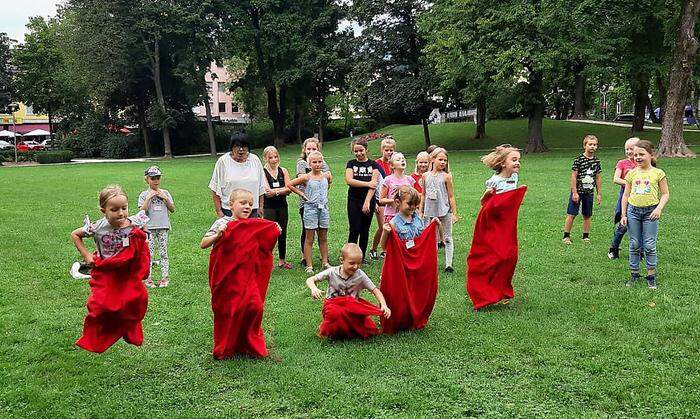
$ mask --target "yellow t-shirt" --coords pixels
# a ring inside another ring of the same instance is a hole
[[[664,170],[652,167],[649,170],[643,171],[639,168],[636,168],[627,173],[625,180],[630,187],[630,193],[628,203],[636,207],[647,207],[656,205],[660,202],[659,187],[659,182],[666,177]]]

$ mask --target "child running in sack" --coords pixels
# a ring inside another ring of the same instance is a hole
[[[613,180],[615,184],[620,185],[620,189],[615,211],[613,220],[614,224],[614,228],[613,237],[610,248],[607,255],[609,259],[619,259],[619,248],[623,238],[627,231],[626,227],[621,225],[620,221],[622,216],[622,200],[624,193],[626,183],[625,179],[628,172],[636,168],[636,164],[634,160],[634,148],[636,144],[640,139],[636,137],[632,137],[625,142],[624,149],[626,158],[618,161],[616,165]]]
[[[600,161],[595,155],[598,145],[598,140],[596,136],[592,135],[586,135],[583,140],[583,153],[576,157],[572,165],[572,171],[570,179],[570,197],[567,209],[567,215],[565,221],[563,239],[563,243],[568,245],[572,244],[570,234],[575,218],[579,213],[579,208],[583,217],[583,228],[582,239],[585,244],[590,242],[590,233],[591,219],[593,212],[594,191],[598,206],[601,204],[601,188],[602,182],[601,173],[602,171]]]
[[[387,305],[382,293],[360,268],[363,257],[362,252],[358,245],[353,243],[348,243],[341,248],[340,266],[330,267],[306,280],[306,284],[310,291],[313,299],[323,298],[324,292],[315,285],[319,281],[329,281],[323,308],[323,320],[319,328],[319,336],[336,339],[365,338],[378,334],[379,330],[369,316],[376,315],[381,315],[388,319],[391,315],[391,311]],[[377,307],[360,298],[360,294],[363,289],[370,290],[381,306]]]
[[[423,216],[430,219],[439,218],[444,236],[445,248],[445,272],[450,273],[455,272],[452,266],[453,260],[454,245],[452,237],[452,225],[458,221],[456,202],[454,196],[454,192],[452,176],[448,171],[448,156],[447,151],[443,148],[437,147],[432,151],[431,156],[432,170],[425,173],[422,180],[423,194],[422,204],[423,208]]]
[[[148,277],[150,266],[150,255],[146,241],[146,234],[141,230],[148,223],[148,218],[143,211],[133,216],[128,216],[128,197],[120,185],[111,185],[104,188],[99,195],[99,206],[105,217],[91,224],[86,216],[82,227],[78,228],[71,233],[72,240],[90,270],[90,295],[87,301],[88,314],[85,318],[82,337],[75,344],[89,351],[99,353],[103,352],[123,337],[127,343],[140,346],[143,341],[142,320],[145,316],[148,298],[148,294],[142,282]],[[97,250],[95,255],[88,251],[82,239],[86,237],[94,237]]]
[[[304,202],[303,211],[303,225],[306,235],[304,250],[304,258],[306,262],[306,273],[313,273],[312,249],[315,233],[318,237],[323,269],[330,267],[328,263],[328,248],[327,235],[330,219],[328,204],[328,191],[332,178],[331,172],[323,172],[324,160],[323,155],[317,151],[313,151],[308,154],[307,160],[312,172],[300,175],[285,186],[300,196]],[[300,190],[295,186],[304,184],[304,191]]]
[[[634,150],[634,157],[637,167],[627,173],[625,190],[622,201],[622,217],[620,223],[628,229],[629,243],[629,260],[631,276],[625,285],[632,286],[640,277],[640,262],[643,249],[647,272],[646,281],[649,289],[656,289],[657,241],[659,221],[663,210],[669,199],[669,192],[667,178],[664,171],[656,167],[657,162],[655,157],[652,142],[641,140],[636,143]]]
[[[287,169],[279,166],[280,158],[278,150],[273,146],[267,146],[262,153],[265,161],[264,172],[267,182],[267,186],[264,199],[264,218],[278,223],[281,228],[281,233],[278,239],[278,245],[279,258],[277,268],[292,269],[293,265],[286,260],[286,244],[288,221],[288,212],[287,197],[291,192],[285,185],[289,183],[290,179]]]
[[[520,153],[518,149],[508,144],[504,144],[497,147],[490,153],[481,158],[482,162],[496,172],[485,183],[486,189],[484,197],[490,194],[498,194],[517,189],[520,166]]]
[[[404,154],[396,152],[391,157],[390,162],[392,174],[386,177],[382,183],[380,199],[380,204],[384,204],[384,224],[388,223],[393,219],[396,214],[397,210],[395,206],[395,194],[401,186],[406,186],[413,187],[415,181],[413,177],[405,174],[406,162]]]
[[[154,256],[157,248],[160,259],[157,263],[160,265],[161,273],[161,279],[158,284],[158,287],[167,287],[169,284],[169,272],[168,239],[171,226],[169,214],[175,211],[175,208],[171,194],[166,190],[160,188],[160,185],[162,173],[158,166],[152,166],[147,168],[144,174],[145,181],[150,187],[139,195],[138,202],[139,209],[145,212],[149,219],[147,224],[149,249],[150,249],[152,265],[156,263]],[[150,288],[155,288],[156,286],[151,277],[152,268],[144,285]]]

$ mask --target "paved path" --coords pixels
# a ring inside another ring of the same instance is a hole
[[[567,122],[582,123],[601,125],[605,125],[631,128],[631,124],[616,122],[596,120],[566,120]],[[644,129],[655,130],[660,131],[662,127],[644,125]],[[700,132],[700,129],[690,128],[684,128],[684,132]]]

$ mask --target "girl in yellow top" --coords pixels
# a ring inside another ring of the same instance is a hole
[[[635,146],[633,157],[637,167],[629,172],[625,179],[626,184],[622,202],[622,213],[621,224],[628,227],[629,243],[629,260],[631,272],[631,278],[626,282],[626,286],[631,286],[640,278],[639,269],[642,248],[645,256],[647,272],[646,281],[650,289],[656,289],[656,278],[657,252],[656,247],[659,219],[665,206],[669,199],[669,191],[666,175],[664,171],[656,167],[656,159],[653,155],[653,146],[651,142],[644,140],[639,140]]]

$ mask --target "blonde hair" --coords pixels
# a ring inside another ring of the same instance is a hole
[[[657,159],[654,154],[654,147],[653,143],[647,140],[642,140],[640,139],[635,145],[635,147],[641,148],[647,151],[651,156],[651,164],[653,167],[657,167],[658,160]]]
[[[387,137],[383,139],[382,140],[380,144],[380,149],[382,150],[388,146],[396,146],[396,141],[392,138],[394,137]]]
[[[509,144],[503,144],[494,148],[494,150],[490,153],[481,157],[481,161],[486,165],[492,169],[497,172],[501,171],[506,160],[508,155],[512,152],[518,152],[518,149]]]
[[[124,196],[128,199],[127,195],[121,186],[117,184],[112,184],[114,185],[109,185],[104,188],[100,191],[99,198],[99,204],[101,209],[105,209],[108,202],[115,197],[120,196]]]
[[[630,142],[634,147],[641,139],[638,137],[629,137],[625,142],[625,149]]]
[[[254,200],[253,194],[248,190],[240,188],[235,188],[231,193],[229,197],[229,205],[230,205],[235,202],[235,201],[244,197],[249,197],[251,202],[255,201]]]
[[[420,196],[416,190],[412,187],[406,185],[402,185],[404,186],[399,187],[396,193],[395,192],[394,200],[401,202],[407,201],[409,205],[413,205],[416,206],[420,204]]]
[[[429,164],[430,162],[430,157],[429,153],[425,151],[422,151],[418,153],[415,160],[414,173],[417,173],[418,171],[418,161],[422,159],[428,159]]]
[[[358,255],[362,258],[364,257],[363,253],[361,249],[358,244],[352,243],[347,243],[341,247],[341,257],[344,258],[349,256],[352,254]]]
[[[279,157],[279,154],[278,149],[274,146],[267,146],[263,151],[263,158],[265,159],[265,163],[264,167],[267,169],[270,169],[269,163],[267,162],[268,156],[272,154],[272,153],[276,153]]]
[[[446,158],[448,158],[448,154],[446,150],[444,148],[440,147],[436,147],[430,154],[430,156],[431,160],[432,160],[436,159],[439,154],[445,154]],[[444,171],[449,174],[449,162],[446,166]]]
[[[590,141],[594,140],[598,143],[598,139],[595,135],[589,134],[583,138],[582,147],[585,148],[585,145],[586,147],[588,141]]]
[[[323,160],[324,159],[323,154],[319,151],[313,151],[309,153],[308,154],[306,158],[307,163],[309,163],[312,157],[319,157]]]
[[[394,152],[396,153],[393,153],[391,158],[389,159],[389,163],[392,163],[392,165],[394,161],[400,159],[398,158],[403,158],[405,161],[405,157],[403,153],[399,152]]]
[[[301,146],[301,151],[300,158],[306,161],[307,157],[307,156],[305,151],[308,144],[312,142],[315,142],[319,151],[321,150],[321,143],[319,139],[315,137],[310,137],[305,140],[304,141]]]

